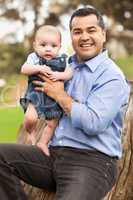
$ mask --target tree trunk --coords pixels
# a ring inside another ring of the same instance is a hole
[[[126,113],[123,129],[122,139],[123,143],[123,155],[122,159],[118,162],[119,172],[118,178],[116,184],[114,188],[110,194],[110,197],[103,199],[106,200],[133,200],[133,183],[132,185],[133,179],[133,81],[130,81],[131,85],[131,91],[128,109]]]
[[[131,92],[128,109],[125,116],[124,124],[122,132],[123,150],[123,155],[122,159],[118,162],[118,167],[119,171],[117,181],[115,186],[112,190],[103,200],[133,200],[133,187],[132,183],[133,179],[133,81],[130,81],[131,85]],[[33,187],[23,183],[24,188],[29,198],[29,200],[54,200],[55,194],[50,192]],[[21,127],[19,133],[18,139],[18,143],[27,143],[27,134],[23,127]],[[38,131],[37,137],[37,141],[38,141],[40,137],[45,126],[45,121],[41,119],[38,123],[37,128],[37,133]],[[91,196],[90,199],[88,196],[88,200],[91,200]]]

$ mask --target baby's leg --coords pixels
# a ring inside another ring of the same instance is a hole
[[[58,119],[55,119],[51,120],[46,120],[46,125],[43,132],[41,137],[38,143],[37,144],[37,145],[45,154],[49,156],[50,155],[49,152],[48,148],[48,144],[54,133],[54,131],[58,123]]]
[[[37,112],[35,108],[32,103],[29,103],[25,114],[24,121],[24,126],[27,132],[29,133],[28,139],[33,145],[35,142],[35,130],[37,122],[38,116]]]

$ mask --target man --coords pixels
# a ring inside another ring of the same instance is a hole
[[[95,8],[89,7],[77,10],[73,14],[70,21],[70,28],[73,47],[75,51],[75,55],[71,57],[69,61],[73,71],[73,78],[66,84],[66,92],[62,82],[52,82],[45,77],[41,76],[46,82],[36,82],[38,90],[44,91],[50,96],[57,101],[64,110],[64,114],[60,121],[50,144],[50,156],[46,156],[37,146],[13,145],[0,145],[0,195],[2,200],[11,199],[27,199],[18,182],[17,177],[32,185],[42,188],[46,188],[50,190],[56,190],[56,200],[100,200],[111,190],[116,180],[117,171],[116,168],[116,160],[121,157],[121,130],[124,116],[127,106],[129,95],[129,87],[122,72],[108,56],[107,50],[104,49],[104,44],[106,40],[106,32],[102,16]]]

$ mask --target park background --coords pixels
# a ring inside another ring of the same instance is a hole
[[[62,47],[61,52],[65,51],[68,55],[72,53],[72,49],[71,44],[69,30],[69,19],[74,9],[81,7],[91,5],[99,9],[103,15],[107,28],[107,43],[106,45],[109,50],[109,54],[118,64],[123,71],[128,80],[133,80],[133,9],[133,5],[132,0],[97,0],[58,0],[22,0],[24,1],[16,0],[0,0],[0,142],[16,142],[16,136],[23,121],[23,111],[19,105],[19,99],[26,87],[26,77],[20,74],[20,70],[21,66],[25,60],[28,53],[32,51],[32,44],[35,30],[41,25],[46,24],[51,24],[59,27],[62,33]]]

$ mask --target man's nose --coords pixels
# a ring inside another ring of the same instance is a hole
[[[87,32],[83,32],[81,36],[82,41],[83,40],[85,40],[89,39],[89,34]]]

